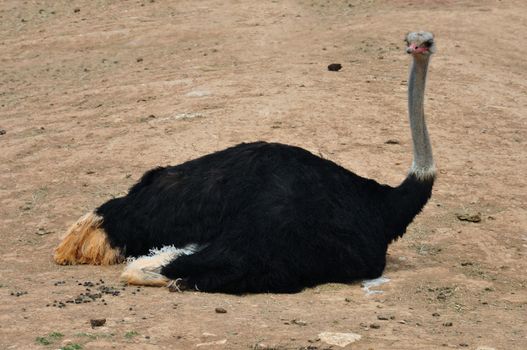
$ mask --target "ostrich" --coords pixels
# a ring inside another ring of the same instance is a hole
[[[128,264],[120,278],[130,284],[173,287],[178,290],[193,289],[205,292],[244,293],[273,292],[295,293],[306,287],[328,282],[345,282],[379,277],[385,269],[387,246],[403,235],[408,226],[430,198],[436,172],[424,116],[424,90],[429,59],[435,51],[434,36],[428,32],[413,32],[406,35],[407,51],[413,58],[408,87],[409,116],[413,143],[413,161],[407,177],[398,187],[392,187],[359,176],[328,160],[320,158],[301,148],[284,144],[263,142],[245,143],[174,166],[159,167],[146,172],[124,197],[111,199],[77,221],[69,230],[55,251],[54,259],[57,264],[115,264],[128,258]]]

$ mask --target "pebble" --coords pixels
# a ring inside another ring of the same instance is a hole
[[[373,329],[379,329],[381,326],[380,325],[376,323],[371,323],[369,327]]]
[[[90,323],[92,327],[93,328],[102,326],[106,323],[106,319],[104,318],[102,319],[92,319],[91,318]]]
[[[457,213],[456,216],[460,221],[465,221],[469,222],[478,223],[481,221],[481,214],[479,213],[475,213],[471,214],[467,213]]]
[[[453,325],[453,323],[451,322],[445,322],[444,321],[443,326],[448,327],[454,326]]]
[[[338,71],[342,69],[342,65],[339,63],[331,63],[333,64],[329,64],[327,68],[328,68],[329,71]]]
[[[0,129],[0,135],[5,135],[6,134],[6,130],[4,129]]]
[[[389,320],[391,319],[392,320],[396,318],[392,315],[378,315],[377,318],[379,320]]]
[[[219,307],[217,307],[216,309],[215,307],[215,312],[218,313],[227,313],[227,310],[223,308]]]
[[[302,320],[297,320],[295,319],[291,321],[291,323],[301,326],[306,326],[307,324],[307,322]]]
[[[330,345],[335,345],[340,347],[344,347],[361,339],[362,337],[361,335],[354,333],[344,333],[326,332],[318,334],[319,339],[324,342]]]

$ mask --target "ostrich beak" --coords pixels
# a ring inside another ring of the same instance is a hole
[[[409,54],[416,54],[428,52],[428,48],[424,47],[421,47],[417,46],[414,42],[407,47],[406,52]]]

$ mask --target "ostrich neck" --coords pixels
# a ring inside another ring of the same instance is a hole
[[[409,79],[408,90],[408,98],[409,116],[412,135],[414,156],[412,165],[410,170],[410,174],[414,174],[418,179],[422,180],[435,177],[435,169],[432,152],[424,115],[424,95],[427,71],[429,60],[429,56],[414,56]]]

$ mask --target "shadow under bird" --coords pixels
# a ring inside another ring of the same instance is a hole
[[[192,289],[208,292],[243,293],[270,292],[297,292],[306,287],[328,282],[348,282],[379,277],[385,268],[387,247],[390,243],[404,234],[408,226],[430,198],[436,173],[425,120],[423,104],[426,78],[429,61],[436,48],[433,35],[428,32],[413,32],[406,35],[407,52],[412,58],[408,89],[408,103],[413,149],[413,161],[407,176],[399,186],[393,187],[358,176],[329,160],[321,158],[301,148],[284,144],[263,142],[245,143],[174,166],[159,167],[146,172],[124,197],[111,199],[77,221],[69,230],[55,251],[54,260],[59,264],[86,264],[103,265],[119,263],[127,259],[127,264],[121,278],[125,283],[141,285],[167,286],[177,290]]]

